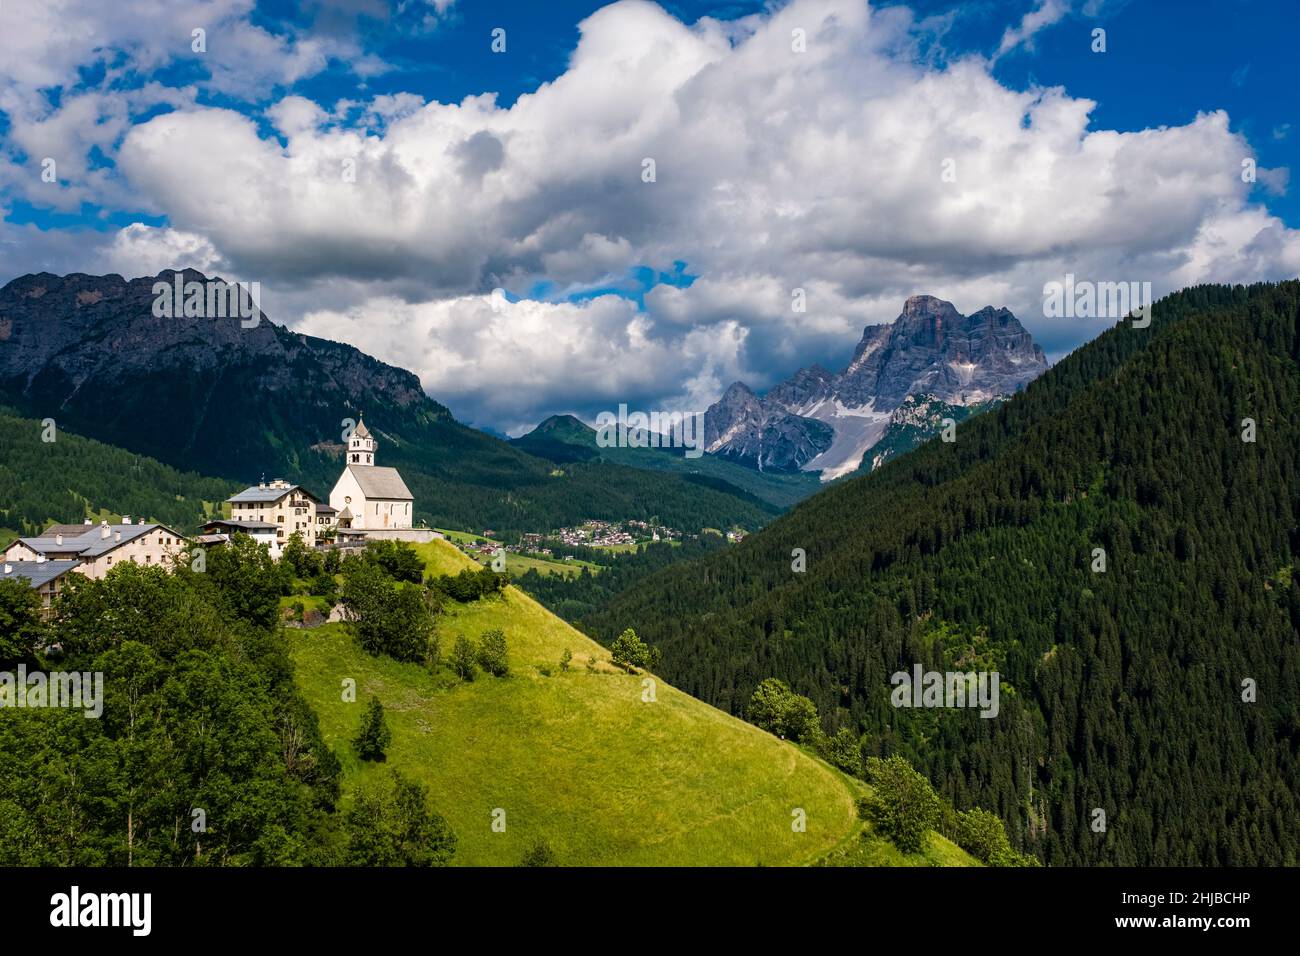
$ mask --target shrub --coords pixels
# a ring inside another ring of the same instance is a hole
[[[509,670],[507,654],[507,642],[503,631],[499,629],[491,629],[481,635],[477,659],[479,664],[485,672],[497,677],[507,676]]]
[[[395,580],[419,584],[423,579],[424,563],[411,545],[407,542],[387,540],[370,540],[363,554],[364,560],[380,567]]]
[[[560,659],[560,667],[561,671],[566,672],[569,670],[573,655],[571,649],[566,647],[563,652]]]
[[[551,867],[556,865],[555,855],[546,840],[536,840],[523,855],[520,865],[524,867]]]
[[[829,763],[848,774],[859,777],[864,773],[859,738],[847,728],[843,728],[833,736],[817,733],[817,753]]]
[[[475,678],[477,669],[476,664],[477,655],[472,641],[462,634],[457,639],[454,645],[451,657],[451,666],[460,678],[471,683]]]
[[[811,737],[820,730],[815,704],[809,698],[796,694],[782,681],[776,678],[769,678],[762,682],[751,697],[747,710],[747,717],[750,722],[778,736],[796,741]]]
[[[508,582],[508,575],[499,574],[486,567],[479,570],[464,569],[455,576],[443,575],[429,579],[429,585],[460,603],[468,603],[479,599],[484,596],[500,593]]]
[[[866,769],[874,792],[858,802],[860,816],[870,822],[877,832],[891,841],[903,852],[916,853],[925,848],[930,830],[937,826],[940,819],[942,802],[927,779],[916,771],[900,756],[886,758],[868,757]]]
[[[991,866],[1038,866],[1037,859],[1018,852],[1011,847],[1001,820],[997,815],[986,810],[977,808],[956,813],[955,842],[973,856]]]
[[[322,571],[310,581],[309,590],[311,594],[322,596],[332,601],[337,596],[338,587],[333,575]]]

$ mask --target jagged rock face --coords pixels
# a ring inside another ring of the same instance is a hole
[[[821,422],[789,413],[776,401],[760,398],[742,383],[737,382],[727,389],[721,399],[707,410],[704,419],[705,451],[748,463],[761,470],[796,471],[830,447],[834,437],[833,430]]]
[[[266,436],[289,433],[311,437],[310,443],[339,438],[342,418],[359,410],[384,415],[389,428],[452,420],[448,411],[427,398],[414,374],[382,363],[351,347],[291,332],[261,316],[256,327],[243,328],[238,318],[158,317],[153,314],[155,282],[173,283],[175,273],[167,271],[156,277],[127,280],[120,276],[29,274],[0,288],[0,399],[38,417],[53,417],[59,425],[185,467],[216,475],[257,476],[263,468],[295,466],[299,452]],[[181,280],[206,282],[204,275],[188,269]]]
[[[809,406],[826,397],[835,379],[833,374],[817,363],[808,368],[799,370],[788,380],[775,386],[767,394],[768,399],[777,403],[784,408],[790,409]]]
[[[860,406],[874,397],[877,410],[896,408],[910,394],[929,394],[946,403],[967,404],[1014,392],[1048,368],[1044,354],[1009,310],[986,307],[968,316],[961,316],[950,303],[928,296],[909,297],[900,316],[889,326],[868,327],[851,364],[839,378],[834,389],[845,406]]]
[[[1044,354],[1011,312],[989,306],[964,317],[950,303],[925,294],[909,298],[893,324],[867,326],[848,366],[836,376],[817,365],[801,370],[760,397],[738,382],[706,414],[706,436],[711,416],[716,426],[707,450],[756,465],[759,447],[770,469],[780,467],[776,462],[790,462],[793,467],[822,471],[824,479],[856,470],[864,452],[881,437],[890,424],[890,413],[913,395],[927,395],[943,403],[960,406],[980,404],[1017,391],[1048,368]],[[831,441],[804,444],[805,435],[789,416],[829,426]],[[787,436],[800,443],[797,448],[775,446]]]

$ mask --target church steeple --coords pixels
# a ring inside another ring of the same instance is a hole
[[[369,466],[374,464],[374,460],[377,449],[377,443],[365,425],[364,419],[360,418],[349,440],[347,462],[349,466],[356,465]]]

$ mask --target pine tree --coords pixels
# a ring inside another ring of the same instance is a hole
[[[361,726],[357,736],[354,740],[354,745],[361,759],[366,760],[383,761],[386,757],[386,751],[391,741],[391,731],[387,724],[382,706],[377,697],[372,695],[363,716]]]

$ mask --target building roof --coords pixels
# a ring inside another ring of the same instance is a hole
[[[349,465],[348,470],[356,480],[364,496],[368,499],[399,500],[414,500],[412,496],[396,468],[376,466],[357,466]]]
[[[140,524],[105,524],[73,526],[81,533],[73,534],[56,531],[52,534],[17,539],[22,544],[39,554],[74,555],[83,559],[93,559],[154,531],[161,530],[182,539],[180,534],[164,526],[152,523]],[[63,534],[62,545],[56,539],[56,534]],[[109,535],[103,536],[106,528]]]
[[[277,525],[269,522],[249,521],[219,519],[207,522],[202,526],[206,530],[216,527],[227,528],[250,533],[261,531],[277,531]]]
[[[328,504],[318,503],[316,506],[316,512],[319,514],[337,514],[337,510]]]
[[[49,561],[32,561],[8,562],[0,567],[0,580],[25,579],[31,588],[37,588],[48,583],[79,566],[81,562],[77,560],[53,560]]]
[[[41,533],[40,537],[52,537],[57,534],[72,535],[74,536],[81,535],[94,526],[88,521],[81,524],[52,524]]]
[[[302,486],[297,484],[286,487],[271,487],[251,486],[226,500],[231,503],[273,503],[296,491],[316,502],[320,499]]]

